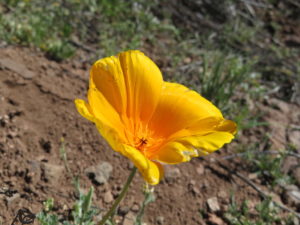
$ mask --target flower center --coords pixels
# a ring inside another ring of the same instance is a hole
[[[143,151],[146,146],[148,143],[148,139],[144,137],[142,137],[142,139],[141,137],[136,145],[135,143],[135,147],[140,150]]]
[[[142,152],[147,158],[151,157],[152,153],[160,147],[164,141],[164,138],[156,136],[154,131],[150,129],[149,129],[148,125],[142,122],[141,121],[137,123],[133,120],[128,120],[127,127],[128,129],[125,131],[128,144]]]

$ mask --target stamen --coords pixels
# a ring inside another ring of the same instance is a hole
[[[138,145],[137,144],[137,149],[142,150],[143,150],[144,146],[147,145],[148,141],[147,139],[143,137],[143,138],[140,139]]]

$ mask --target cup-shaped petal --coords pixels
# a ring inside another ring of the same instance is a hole
[[[225,120],[219,110],[210,102],[197,93],[188,89],[182,85],[165,82],[165,84],[160,101],[157,107],[149,127],[154,130],[158,136],[164,136],[165,140],[160,147],[147,153],[147,157],[153,160],[157,160],[165,163],[174,164],[187,161],[194,157],[210,153],[222,147],[225,143],[229,143],[234,137],[236,130],[236,124],[229,120]]]
[[[121,53],[117,56],[114,56],[102,59],[96,62],[91,69],[91,73],[90,86],[91,88],[95,87],[107,100],[123,118],[128,118],[137,121],[141,120],[147,122],[151,117],[158,103],[163,82],[161,73],[159,69],[152,60],[139,51],[127,51]]]
[[[194,157],[208,154],[222,147],[225,143],[229,143],[233,138],[236,131],[236,123],[224,119],[219,109],[196,92],[191,90],[180,84],[164,82],[160,71],[153,61],[139,51],[127,51],[114,56],[98,60],[92,67],[90,74],[90,85],[88,93],[88,102],[78,99],[74,101],[78,111],[81,115],[94,123],[101,134],[115,151],[119,152],[132,161],[147,182],[154,185],[158,183],[163,175],[163,169],[160,162],[174,164],[187,161]]]

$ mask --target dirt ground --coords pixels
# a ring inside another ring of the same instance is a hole
[[[98,133],[94,125],[83,118],[77,112],[74,105],[74,98],[85,98],[88,82],[88,69],[86,65],[73,61],[58,63],[48,60],[38,51],[26,48],[10,47],[0,48],[0,192],[0,224],[11,224],[19,209],[26,207],[34,214],[43,210],[43,201],[51,197],[55,199],[55,209],[63,216],[67,216],[76,198],[76,192],[70,175],[65,168],[64,163],[60,156],[61,137],[65,139],[68,162],[72,173],[79,176],[82,190],[87,191],[92,184],[95,190],[93,205],[102,210],[107,210],[118,194],[129,173],[132,166],[128,160],[110,149]],[[221,160],[224,156],[233,154],[240,143],[247,144],[259,139],[263,133],[268,132],[274,136],[273,145],[276,149],[290,141],[299,145],[299,132],[290,129],[300,121],[299,106],[282,102],[277,99],[271,99],[261,107],[272,126],[267,131],[265,127],[248,131],[244,135],[240,134],[233,143],[208,157],[194,159],[190,162],[166,167],[166,177],[159,185],[155,186],[156,201],[148,206],[145,216],[145,221],[148,225],[161,224],[172,225],[195,224],[226,224],[221,215],[228,208],[231,192],[238,202],[248,198],[252,207],[261,200],[259,194],[251,187],[239,178],[233,175],[232,171],[238,171],[253,182],[263,190],[267,190],[259,179],[251,174],[247,174],[243,168],[243,162],[238,157],[228,160]],[[116,217],[118,224],[128,224],[128,220],[135,215],[143,198],[142,192],[143,181],[139,173],[134,179],[132,186],[121,206]],[[94,177],[98,174],[91,172],[95,167],[104,162],[110,164],[112,169],[108,180],[100,184]],[[208,210],[206,219],[200,216],[200,210]],[[208,203],[217,199],[216,210]],[[277,201],[284,201],[281,195],[274,195]],[[219,160],[226,168],[220,167]],[[287,165],[287,171],[291,169],[291,165]],[[290,205],[296,211],[296,206]],[[291,131],[293,135],[286,135]]]

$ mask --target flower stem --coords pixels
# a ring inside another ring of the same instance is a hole
[[[127,192],[130,185],[137,170],[137,169],[138,168],[134,167],[131,172],[120,194],[115,201],[110,209],[105,215],[102,219],[98,224],[99,225],[104,225],[107,220],[112,216],[117,207],[124,197],[126,193]]]

